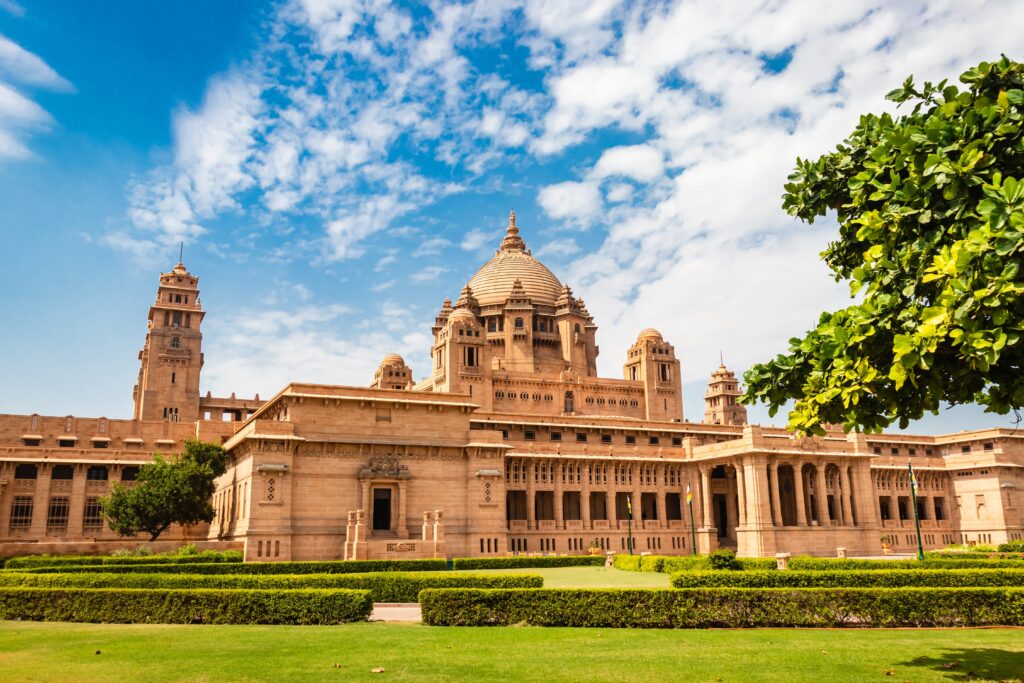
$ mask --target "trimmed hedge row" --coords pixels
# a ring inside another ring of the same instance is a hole
[[[1018,560],[991,559],[928,559],[923,560],[911,559],[901,559],[879,560],[848,558],[843,559],[833,558],[820,558],[804,556],[799,556],[789,559],[789,569],[818,571],[827,570],[879,570],[902,569],[958,569],[975,568],[1004,569],[1023,568]]]
[[[7,588],[6,588],[0,588],[0,619],[102,623],[221,624],[336,624],[366,620],[372,608],[370,592],[361,590],[215,590],[205,589],[183,590]]]
[[[416,602],[420,590],[428,588],[538,588],[543,586],[543,579],[538,575],[516,574],[491,576],[432,572],[416,573],[387,572],[368,574],[241,575],[149,574],[99,573],[57,573],[51,574],[0,572],[0,587],[78,588],[83,589],[113,588],[152,589],[270,589],[284,590],[307,589],[348,589],[369,590],[373,602]]]
[[[227,551],[223,553],[202,553],[193,555],[115,556],[37,555],[9,558],[3,566],[9,570],[19,570],[28,568],[70,566],[130,565],[147,564],[194,564],[217,563],[242,563],[242,551]]]
[[[447,589],[425,590],[419,595],[424,624],[443,626],[476,626],[525,624],[539,626],[659,628],[758,627],[938,627],[1004,625],[1024,625],[1024,589],[1013,588],[787,589],[710,588],[677,590],[610,590],[537,589],[517,590]]]
[[[713,569],[710,559],[707,555],[687,556],[660,556],[648,555],[642,556],[617,554],[613,560],[613,566],[621,570],[666,573],[673,573],[681,571],[704,571]],[[732,561],[742,570],[774,570],[777,562],[771,558],[736,558]]]
[[[216,574],[253,575],[298,574],[337,574],[409,571],[443,571],[447,569],[447,561],[443,559],[423,559],[419,560],[369,560],[302,562],[268,562],[234,563],[109,565],[102,568],[103,573],[155,573],[212,575]],[[20,571],[34,573],[79,573],[96,571],[96,567],[84,566],[50,567],[27,568]]]
[[[1024,587],[1024,570],[1018,569],[1001,570],[977,569],[916,569],[912,570],[901,570],[779,571],[746,571],[738,572],[704,571],[680,572],[673,574],[671,580],[672,586],[676,588],[730,587],[741,588],[761,588],[776,587],[799,588],[822,587],[875,587],[892,588],[909,586],[928,587],[971,587],[994,586]]]
[[[453,560],[453,569],[461,570],[520,568],[536,568],[582,566],[603,566],[606,560],[604,556],[586,556],[561,556],[515,557],[481,558],[458,558]]]

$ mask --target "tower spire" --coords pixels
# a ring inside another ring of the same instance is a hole
[[[180,242],[179,253],[179,264],[183,264],[183,241]]]
[[[519,229],[516,224],[516,216],[513,208],[509,215],[509,223],[506,229],[506,236],[502,241],[500,251],[506,252],[515,251],[525,251],[526,247],[525,243],[519,234]]]

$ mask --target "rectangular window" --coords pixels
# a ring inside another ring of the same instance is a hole
[[[139,466],[124,466],[121,471],[121,481],[136,481],[138,476],[139,470]]]
[[[882,451],[880,447],[876,446],[874,447],[873,448],[873,453],[877,455],[880,455]]]
[[[652,436],[650,437],[649,438],[649,445],[659,445],[660,443],[660,438],[656,436]]]
[[[48,510],[47,523],[47,528],[66,528],[68,523],[69,511],[69,497],[62,496],[60,497],[51,497]]]
[[[41,439],[25,438],[23,441],[24,446],[36,447],[41,445]]]
[[[583,443],[587,442],[587,434],[585,433],[578,433],[580,432],[576,433],[576,441],[579,442]]]
[[[983,449],[986,451],[990,451],[994,450],[994,444],[990,442],[984,444]]]
[[[612,441],[612,436],[609,434],[602,434],[601,437],[601,443],[606,444],[610,444]]]
[[[33,511],[33,496],[15,496],[12,503],[10,522],[10,528],[23,528],[31,526]]]
[[[524,430],[524,439],[527,440],[534,440],[536,439],[536,435],[535,431],[530,430],[526,430],[525,432]]]
[[[98,498],[94,497],[86,498],[83,519],[83,526],[86,528],[102,528],[103,524],[102,513],[102,508]]]
[[[108,468],[105,466],[90,466],[87,471],[87,481],[106,481],[108,478]]]
[[[900,448],[894,447],[890,449],[891,455],[899,455],[899,449]]]
[[[682,445],[682,438],[680,437],[673,437],[672,440],[672,446],[675,447],[681,447]]]
[[[550,432],[550,440],[553,441],[561,441],[561,436],[562,438],[561,432],[557,432],[553,431],[554,432]]]
[[[76,441],[72,439],[58,439],[58,446],[62,448],[71,448],[75,447]]]
[[[627,435],[625,438],[625,442],[627,445],[631,445],[636,444],[636,436],[632,435]]]

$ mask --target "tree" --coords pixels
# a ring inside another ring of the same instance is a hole
[[[146,531],[150,536],[149,541],[154,541],[173,524],[186,525],[212,521],[214,514],[211,499],[215,489],[214,480],[225,472],[225,451],[220,445],[195,440],[187,440],[180,458],[166,459],[158,453],[151,462],[141,466],[135,486],[130,488],[116,484],[108,497],[100,500],[110,528],[123,537]]]
[[[823,433],[822,424],[839,423],[849,430],[879,431],[897,420],[902,428],[928,411],[936,414],[941,404],[981,403],[989,412],[1018,414],[1024,402],[1024,343],[1024,283],[1021,272],[1024,225],[1024,148],[1022,132],[1024,70],[1006,57],[995,63],[982,63],[960,75],[965,90],[943,82],[915,87],[912,76],[886,98],[913,109],[897,119],[888,114],[863,116],[852,134],[832,152],[814,161],[798,159],[783,196],[783,207],[808,223],[834,209],[840,234],[821,255],[838,280],[848,280],[852,297],[860,296],[859,303],[822,316],[806,337],[791,339],[789,352],[747,371],[744,402],[766,401],[773,416],[788,400],[795,400],[788,427],[802,433]]]

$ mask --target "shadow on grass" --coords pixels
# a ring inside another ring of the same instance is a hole
[[[978,681],[1019,682],[1024,681],[1024,652],[989,648],[948,650],[937,656],[921,656],[905,662],[899,662],[900,666],[918,667],[927,668],[943,674],[946,679],[960,681]]]

